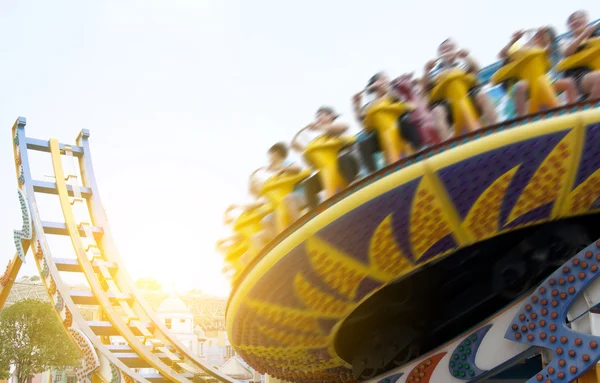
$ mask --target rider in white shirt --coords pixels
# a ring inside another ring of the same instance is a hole
[[[322,106],[316,112],[315,121],[311,122],[296,138],[292,143],[292,148],[300,152],[303,152],[305,148],[310,142],[319,137],[324,135],[333,136],[339,136],[347,132],[349,128],[349,124],[340,121],[339,116],[332,107],[326,106]]]
[[[291,144],[292,148],[300,153],[303,153],[307,145],[318,137],[325,136],[337,137],[346,134],[349,129],[349,124],[340,120],[338,115],[332,107],[326,106],[322,106],[316,111],[315,120],[305,127],[294,139]],[[340,171],[345,178],[350,183],[355,179],[359,171],[358,160],[354,157],[353,148],[350,144],[348,147],[342,149],[338,157]],[[304,184],[306,198],[309,206],[313,208],[317,206],[319,202],[318,194],[321,190],[322,186],[318,175],[312,175]]]
[[[228,225],[233,224],[233,221],[229,215],[231,211],[238,209],[243,212],[247,212],[264,206],[267,202],[264,198],[260,196],[260,189],[264,182],[254,175],[249,178],[249,196],[252,198],[247,202],[243,204],[233,204],[228,207],[224,214],[224,223]],[[262,219],[261,224],[263,229],[252,237],[251,240],[256,249],[262,249],[270,240],[276,236],[276,231],[274,213],[269,213]],[[230,237],[217,242],[217,247],[222,249],[244,240],[239,234],[235,234]]]
[[[263,183],[273,176],[284,174],[299,174],[302,170],[301,166],[289,160],[288,156],[289,150],[285,143],[280,142],[275,144],[268,150],[269,162],[268,166],[261,171],[257,172],[256,176]],[[295,191],[283,198],[291,218],[292,222],[300,218],[302,210],[307,206],[305,195],[302,187],[298,186]]]
[[[427,62],[424,69],[424,74],[422,78],[422,83],[423,89],[428,93],[433,86],[432,81],[435,75],[444,70],[458,65],[458,59],[464,61],[467,71],[476,75],[480,71],[480,66],[467,50],[459,49],[457,45],[452,39],[448,38],[441,43],[438,47],[438,58]],[[480,86],[477,85],[469,90],[469,94],[476,106],[480,111],[484,120],[489,124],[494,124],[497,120],[497,115],[493,105],[489,98],[484,92],[480,92]],[[434,106],[432,110],[436,124],[440,131],[449,131],[451,124],[450,112],[447,103],[440,103]]]
[[[570,56],[578,52],[582,44],[587,38],[600,37],[600,28],[599,24],[589,25],[589,17],[585,11],[581,10],[570,15],[567,21],[570,35],[563,39],[561,43],[561,50],[565,57]],[[581,94],[585,97],[591,99],[595,99],[600,98],[600,71],[589,71],[585,69],[576,68],[565,71],[565,77],[572,78]]]

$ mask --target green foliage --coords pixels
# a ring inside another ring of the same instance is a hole
[[[16,368],[15,373],[19,383],[25,382],[27,378],[50,369],[64,369],[68,367],[76,367],[81,365],[81,355],[64,330],[50,303],[31,299],[27,299],[18,302],[0,313],[0,370],[7,372],[8,365],[13,364]]]
[[[197,287],[186,292],[185,295],[193,296],[196,295],[203,295],[203,294],[202,290],[198,289]]]
[[[161,290],[162,286],[159,282],[152,278],[141,278],[137,280],[136,279],[135,285],[137,288],[142,289],[153,291],[156,291]]]

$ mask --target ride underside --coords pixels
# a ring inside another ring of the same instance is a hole
[[[291,225],[243,267],[236,279],[226,315],[230,340],[241,357],[260,373],[292,382],[476,382],[490,378],[523,362],[541,357],[543,363],[527,382],[597,382],[595,366],[600,359],[600,284],[597,279],[600,271],[600,101],[593,101],[544,110],[465,134],[401,159],[340,191]],[[85,363],[77,372],[80,382],[235,382],[191,354],[164,326],[133,286],[113,241],[94,176],[87,130],[82,131],[74,145],[26,137],[24,119],[18,118],[12,130],[16,174],[23,217],[23,228],[14,232],[17,252],[0,281],[0,308],[4,303],[26,254],[31,254],[53,305],[68,334],[84,355]],[[32,179],[29,150],[49,154],[55,182]],[[58,195],[64,222],[43,221],[36,196],[40,194]],[[48,239],[50,235],[69,237],[76,259],[59,258]],[[65,273],[80,273],[88,280],[89,291],[68,290],[63,280]],[[77,305],[97,305],[99,315],[92,321],[84,320]],[[127,346],[111,346],[109,336],[122,336]],[[139,368],[152,368],[157,372],[145,375],[134,371]]]

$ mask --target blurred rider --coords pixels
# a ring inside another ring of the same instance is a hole
[[[306,126],[294,139],[291,144],[292,148],[300,153],[304,153],[307,145],[315,139],[322,136],[327,136],[338,137],[346,134],[349,129],[349,124],[341,120],[333,107],[327,106],[322,106],[315,112],[315,120]],[[352,146],[350,145],[341,150],[338,157],[339,167],[341,173],[349,184],[355,179],[359,171],[357,162],[352,153]],[[322,185],[317,174],[313,174],[310,178],[303,182],[303,186],[309,207],[313,208],[317,206],[319,202],[318,194],[322,189]]]
[[[230,212],[237,209],[243,212],[250,212],[260,208],[268,203],[260,194],[263,182],[253,174],[249,180],[249,186],[248,193],[251,200],[243,204],[233,204],[228,207],[224,214],[224,223],[229,225],[234,223],[229,217]],[[275,224],[274,213],[268,213],[261,221],[262,230],[251,238],[253,246],[257,249],[262,249],[271,239],[275,237],[277,233]],[[233,236],[219,241],[217,247],[222,248],[227,247],[240,242],[244,238],[239,234],[234,234]]]
[[[557,63],[560,58],[560,50],[558,46],[556,33],[552,27],[541,27],[536,30],[533,38],[526,42],[523,47],[540,48],[545,50],[552,63],[552,67]],[[551,70],[549,74],[555,92],[559,94],[564,92],[566,96],[566,100],[569,105],[577,101],[577,90],[574,81],[569,78],[558,78]],[[527,101],[529,89],[528,83],[524,80],[519,80],[510,91],[513,95],[513,99],[515,104],[516,113],[519,118],[527,113]],[[501,60],[507,60],[514,49],[520,49],[521,47],[516,47],[516,43],[525,35],[525,31],[520,30],[515,32],[507,45],[500,51],[499,56]]]
[[[392,90],[389,77],[383,72],[379,72],[372,76],[369,80],[364,90],[358,93],[353,96],[353,108],[355,116],[360,122],[364,121],[366,109],[368,110],[369,105],[383,98],[389,98],[394,102],[401,102],[398,96]],[[366,134],[366,137],[357,144],[364,164],[369,172],[373,172],[378,169],[372,154],[382,151],[375,131]],[[401,116],[397,123],[399,133],[403,140],[409,143],[414,150],[418,150],[422,145],[422,139],[418,127],[408,122]],[[366,93],[372,100],[363,106],[363,93]]]
[[[567,24],[570,35],[563,40],[561,46],[562,53],[566,57],[570,56],[576,53],[581,45],[587,38],[596,37],[600,37],[600,32],[598,24],[589,25],[589,19],[587,14],[583,9],[575,12],[568,17]],[[600,98],[600,71],[595,71],[591,72],[583,68],[578,68],[565,71],[565,77],[572,78],[576,85],[579,92],[586,98],[595,99]]]
[[[460,64],[458,60],[462,60],[466,65],[466,69],[468,73],[472,73],[476,75],[480,70],[480,66],[467,50],[459,49],[453,40],[449,38],[441,43],[438,48],[438,58],[427,62],[424,68],[424,74],[422,78],[422,86],[425,91],[430,91],[434,86],[433,81],[436,76],[443,71],[457,66]],[[480,91],[480,85],[477,85],[469,90],[469,94],[477,107],[481,112],[483,120],[488,124],[493,124],[497,122],[497,114],[492,102],[486,94]],[[449,108],[447,104],[438,104],[433,107],[433,112],[436,123],[441,131],[450,131],[450,127]]]
[[[303,170],[301,166],[288,159],[289,151],[287,144],[280,142],[273,145],[268,151],[269,164],[262,172],[258,173],[264,183],[270,178],[276,176],[289,174],[294,175],[299,173]],[[306,207],[306,199],[303,191],[301,187],[297,187],[293,192],[284,197],[284,201],[292,222],[300,218],[302,210]]]

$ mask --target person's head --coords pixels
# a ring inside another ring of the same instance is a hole
[[[438,47],[438,51],[437,52],[439,56],[443,56],[453,52],[457,49],[455,42],[450,38],[448,38],[442,42]]]
[[[378,92],[380,93],[385,92],[389,89],[389,85],[390,81],[386,73],[382,72],[378,72],[370,78],[367,84],[367,93],[371,93]]]
[[[260,192],[262,187],[262,185],[260,181],[257,177],[253,176],[251,176],[249,180],[249,193],[252,197],[257,198],[260,196]]]
[[[316,112],[316,113],[315,117],[317,122],[326,124],[330,124],[334,122],[338,117],[338,115],[332,107],[328,106],[321,106]]]
[[[288,156],[288,148],[286,144],[282,142],[278,142],[271,147],[269,148],[268,153],[270,163],[280,163],[284,161]]]
[[[557,34],[553,27],[540,27],[534,36],[534,40],[536,45],[545,47],[548,46],[552,46],[556,44],[557,40]]]
[[[587,25],[589,21],[588,16],[586,11],[582,10],[578,10],[570,15],[567,20],[567,26],[571,32],[576,31],[583,29]]]

